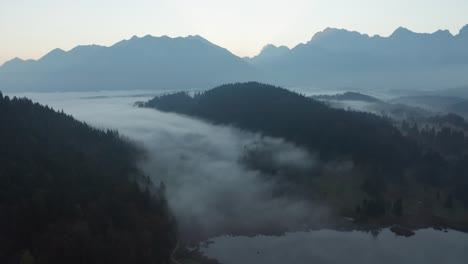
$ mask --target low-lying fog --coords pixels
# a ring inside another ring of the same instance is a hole
[[[158,185],[162,180],[166,187],[168,201],[179,223],[181,236],[187,239],[207,238],[228,233],[243,234],[254,234],[303,229],[311,222],[326,216],[326,210],[307,202],[280,197],[271,198],[276,183],[258,171],[249,168],[241,161],[247,147],[257,144],[270,149],[274,149],[273,161],[279,166],[283,165],[305,171],[315,166],[313,156],[302,149],[280,139],[270,138],[224,126],[216,126],[197,120],[176,114],[164,113],[155,110],[133,107],[135,101],[151,99],[150,95],[127,94],[122,92],[102,93],[46,93],[20,94],[40,103],[45,104],[69,114],[92,125],[103,128],[118,129],[120,133],[141,145],[148,153],[147,159],[140,164],[143,169]]]

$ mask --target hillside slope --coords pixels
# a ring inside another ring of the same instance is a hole
[[[0,94],[0,216],[0,263],[49,263],[163,263],[167,261],[175,242],[174,224],[163,195],[136,167],[136,163],[140,156],[140,151],[124,140],[114,131],[103,131],[95,129],[64,114],[25,99],[10,98]]]

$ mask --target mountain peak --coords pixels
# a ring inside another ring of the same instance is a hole
[[[207,40],[199,35],[190,35],[186,37],[177,37],[173,38],[166,35],[159,36],[155,36],[148,34],[142,37],[138,37],[137,35],[132,36],[131,38],[127,40],[123,40],[113,45],[116,46],[123,46],[128,45],[131,43],[141,43],[157,41],[162,40],[168,41],[173,40],[197,40],[204,43],[211,44],[213,44]]]
[[[273,50],[277,48],[278,47],[272,44],[268,44],[266,45],[261,49],[260,53],[269,52],[267,51]]]
[[[334,28],[328,27],[323,30],[324,31],[320,31],[316,33],[315,33],[311,40],[315,40],[332,35],[334,35],[338,33],[346,31],[347,30]]]
[[[75,47],[71,50],[68,52],[73,53],[75,53],[85,51],[85,52],[94,51],[104,48],[106,47],[94,44],[90,44],[92,45],[79,45]]]
[[[458,35],[460,36],[464,36],[468,37],[468,24],[466,25],[462,28],[460,30]]]
[[[277,46],[272,44],[268,44],[263,47],[258,55],[252,58],[252,59],[261,58],[261,59],[272,58],[278,57],[286,53],[291,50],[286,46]]]
[[[65,51],[59,48],[57,48],[53,50],[48,53],[41,58],[42,59],[53,58],[57,56],[61,56],[59,55],[66,53]]]
[[[18,57],[16,57],[11,60],[7,62],[10,63],[24,62],[24,60]]]
[[[24,62],[26,61],[18,57],[16,57],[12,59],[8,61],[7,61],[2,65],[0,65],[0,67],[11,66],[19,64]]]
[[[449,37],[453,37],[453,36],[450,32],[449,30],[437,30],[437,31],[433,33],[433,35],[442,36]]]
[[[185,38],[190,39],[194,39],[198,40],[207,41],[206,39],[199,35],[189,35]]]
[[[316,33],[309,42],[316,41],[325,40],[329,40],[331,39],[339,41],[343,38],[350,38],[357,39],[366,38],[370,37],[366,34],[362,34],[356,31],[350,31],[345,29],[341,29],[328,27],[322,31]]]
[[[128,41],[133,41],[131,42],[137,41],[141,41],[153,39],[158,38],[156,37],[155,37],[149,34],[146,35],[142,37],[138,37],[137,35],[132,36]],[[161,38],[165,37],[167,36],[163,36]]]
[[[392,33],[390,37],[402,37],[409,36],[414,34],[414,32],[404,27],[400,26]]]
[[[277,46],[272,44],[268,44],[266,45],[262,48],[260,53],[265,53],[274,52],[276,50],[289,50],[289,48],[285,46]]]
[[[199,35],[190,35],[185,38],[185,39],[196,40],[206,44],[212,45],[216,46],[216,45],[212,43],[208,40]]]

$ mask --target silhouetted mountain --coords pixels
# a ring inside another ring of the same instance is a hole
[[[4,90],[27,91],[101,90],[132,89],[189,89],[217,85],[222,83],[249,79],[253,78],[253,70],[250,65],[228,51],[211,43],[199,36],[190,36],[185,38],[153,37],[149,35],[141,38],[134,37],[128,40],[121,41],[110,47],[92,45],[88,46],[79,46],[67,52],[59,49],[55,49],[37,61],[21,61],[17,60],[7,63],[0,68],[0,85]]]
[[[110,47],[95,46],[79,46],[67,52],[59,49],[54,50],[37,61],[22,61],[18,59],[5,63],[0,69],[0,86],[5,90],[25,91],[102,90],[129,89],[198,89],[236,81],[258,80],[288,86],[302,87],[313,86],[325,88],[378,89],[452,88],[467,85],[468,78],[468,26],[466,26],[455,36],[445,29],[429,34],[416,33],[401,27],[397,29],[388,37],[372,36],[342,29],[329,28],[315,34],[310,41],[290,49],[284,46],[266,45],[259,54],[253,58],[240,58],[199,36],[191,36],[184,38],[154,37],[148,36],[121,41]]]
[[[449,126],[435,125],[435,123],[459,122],[459,117],[442,117],[433,121],[434,125],[415,123],[411,120],[396,123],[373,114],[335,109],[315,100],[278,87],[252,82],[224,85],[192,96],[183,92],[156,97],[140,106],[192,116],[218,124],[230,125],[271,136],[283,138],[318,154],[320,160],[324,165],[311,174],[303,175],[295,175],[282,180],[294,185],[295,195],[299,194],[326,201],[347,214],[352,214],[358,218],[383,217],[385,223],[396,223],[401,215],[408,215],[407,221],[418,221],[414,225],[441,223],[453,223],[459,221],[452,215],[444,215],[434,219],[434,213],[445,211],[442,197],[450,197],[464,203],[465,207],[459,207],[460,212],[465,212],[468,207],[468,196],[464,190],[468,185],[468,139],[459,128],[453,129]],[[274,174],[263,159],[256,163],[259,153],[247,155],[248,165],[260,170],[268,170]],[[424,205],[425,213],[412,220],[408,220],[416,213],[415,208],[421,208],[420,201],[424,198],[440,201]],[[391,209],[392,205],[400,203],[403,196],[406,211]],[[336,172],[332,171],[337,167],[349,168]],[[468,227],[468,222],[462,221],[464,227]],[[426,192],[430,197],[424,196]]]
[[[142,153],[128,142],[123,140],[115,131],[103,131],[95,129],[64,114],[25,99],[9,98],[0,94],[0,262],[6,264],[27,263],[46,264],[63,263],[167,263],[176,240],[173,220],[169,213],[163,193],[150,182],[139,170],[136,164]]]
[[[294,86],[311,85],[329,87],[373,88],[448,88],[468,84],[468,38],[467,27],[463,28],[458,35],[454,36],[446,30],[440,30],[431,34],[424,34],[416,33],[401,27],[396,30],[389,37],[371,36],[341,29],[328,28],[318,33],[307,43],[298,45],[292,49],[267,61],[262,59],[263,53],[249,61],[262,71],[264,80],[281,84]]]
[[[468,38],[468,24],[466,25],[460,30],[458,36],[457,34],[457,38],[467,40]]]

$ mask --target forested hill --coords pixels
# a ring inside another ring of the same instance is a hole
[[[155,98],[147,102],[143,106],[195,116],[220,124],[232,124],[241,128],[263,133],[272,136],[281,137],[319,153],[323,159],[352,158],[356,161],[378,164],[390,172],[394,169],[406,166],[417,155],[415,146],[400,134],[398,130],[387,120],[372,114],[335,109],[331,108],[320,102],[292,92],[285,89],[255,82],[224,85],[191,97],[185,93],[178,93]]]
[[[459,205],[460,212],[450,211],[454,204],[463,203],[468,209],[468,196],[466,190],[468,186],[468,138],[461,132],[448,127],[433,127],[405,122],[401,126],[388,119],[372,114],[332,108],[318,101],[281,88],[259,83],[251,82],[224,85],[193,96],[183,92],[160,96],[138,105],[197,117],[218,124],[227,124],[251,131],[260,132],[265,135],[283,138],[318,154],[323,164],[339,161],[352,161],[353,167],[347,173],[350,177],[343,177],[341,173],[330,173],[328,167],[324,166],[319,174],[297,176],[281,179],[294,183],[297,187],[294,192],[333,204],[333,207],[359,218],[371,216],[385,219],[384,223],[395,223],[395,214],[390,205],[396,204],[396,215],[411,218],[407,220],[412,226],[439,224],[442,218],[449,223],[462,221],[464,226],[468,227],[467,219],[460,218],[461,212],[468,212]],[[249,161],[250,165],[261,164],[254,169],[264,169],[266,165],[255,161]],[[402,214],[402,199],[405,208]]]
[[[48,264],[59,263],[163,263],[168,260],[175,241],[173,219],[168,211],[164,197],[138,169],[135,164],[141,153],[131,144],[124,140],[114,131],[103,131],[95,129],[64,114],[25,99],[9,98],[0,94],[0,263]]]

